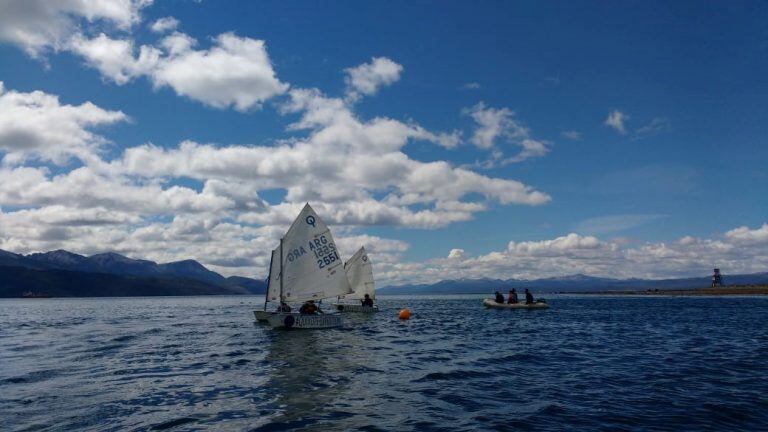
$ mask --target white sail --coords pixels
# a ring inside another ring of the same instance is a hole
[[[349,299],[363,299],[366,293],[373,299],[375,297],[375,292],[372,265],[363,246],[346,262],[345,271],[353,292],[343,297]]]
[[[285,301],[300,301],[335,297],[348,294],[352,292],[351,288],[344,271],[343,264],[329,229],[311,207],[307,203],[291,226],[282,241],[282,296]]]
[[[280,297],[280,280],[279,280],[281,268],[280,257],[280,253],[279,248],[272,251],[268,283],[267,298],[268,301],[278,301]]]

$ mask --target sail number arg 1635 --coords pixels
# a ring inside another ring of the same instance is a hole
[[[341,260],[339,256],[334,243],[330,241],[323,235],[319,236],[319,237],[309,241],[308,246],[309,250],[313,253],[317,262],[319,268],[323,268]],[[302,247],[289,252],[287,256],[288,261],[292,262],[308,252]]]

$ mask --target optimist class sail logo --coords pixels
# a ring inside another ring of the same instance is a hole
[[[311,225],[311,226],[315,227],[316,220],[314,216],[310,215],[308,216],[307,216],[305,220],[307,224]]]

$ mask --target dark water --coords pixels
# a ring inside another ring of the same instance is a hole
[[[349,320],[345,329],[316,331],[275,331],[253,323],[251,310],[261,302],[255,297],[0,300],[0,430],[245,430],[266,431],[292,429],[326,430],[767,430],[768,422],[768,298],[628,298],[562,297],[550,299],[551,309],[540,311],[499,311],[483,309],[477,297],[382,298],[382,313]],[[395,312],[407,304],[415,313],[410,322],[397,321]]]

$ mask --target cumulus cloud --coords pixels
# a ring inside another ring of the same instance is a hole
[[[263,40],[241,37],[230,32],[221,34],[212,39],[212,46],[206,49],[193,49],[198,42],[188,35],[176,31],[153,44],[137,46],[130,32],[133,25],[140,22],[140,11],[153,0],[59,0],[55,1],[35,0],[0,0],[0,40],[15,44],[34,57],[42,58],[47,50],[72,52],[82,58],[86,65],[99,71],[104,79],[122,85],[140,77],[147,77],[156,88],[169,87],[177,94],[216,108],[222,109],[232,107],[240,111],[259,108],[263,102],[286,91],[288,86],[277,78]],[[375,58],[371,64],[348,70],[351,82],[356,92],[363,94],[373,94],[379,86],[393,82],[399,75],[400,66],[384,58]],[[175,30],[179,23],[174,17],[165,17],[157,20],[148,27],[159,35]],[[393,64],[397,71],[393,77]],[[103,21],[105,25],[96,25]]]
[[[518,242],[509,242],[507,250],[515,254],[535,256],[555,256],[588,250],[593,250],[608,247],[605,243],[601,243],[595,236],[582,236],[572,233],[567,235],[550,240]]]
[[[71,38],[67,47],[73,52],[83,57],[88,65],[100,71],[103,77],[112,81],[119,85],[125,84],[135,77],[152,72],[160,62],[160,50],[147,46],[141,46],[137,54],[132,40],[113,39],[102,33],[97,36],[89,39],[82,35],[76,35]]]
[[[4,153],[3,163],[19,163],[30,156],[61,164],[73,155],[85,159],[107,140],[93,132],[93,128],[128,120],[123,112],[106,110],[88,102],[78,105],[61,104],[57,96],[37,91],[28,93],[6,90],[0,81],[0,153]]]
[[[367,121],[359,120],[341,100],[324,96],[319,91],[298,89],[290,92],[291,102],[284,108],[286,113],[300,112],[301,116],[291,127],[295,130],[309,130],[309,136],[274,146],[218,146],[187,141],[175,148],[167,149],[146,145],[127,149],[123,157],[110,164],[113,170],[124,174],[149,178],[171,176],[198,179],[220,178],[232,181],[247,181],[262,189],[285,188],[288,201],[298,203],[309,200],[328,204],[329,219],[344,224],[389,224],[428,227],[444,226],[453,222],[470,219],[473,213],[486,209],[483,204],[461,201],[472,193],[503,204],[540,205],[550,200],[549,196],[515,180],[492,178],[439,161],[426,163],[412,160],[400,150],[411,140],[440,141],[440,136],[417,126],[385,118],[377,118]],[[258,224],[276,215],[252,214],[246,219]],[[414,212],[408,207],[430,205],[434,207]],[[371,198],[378,193],[384,193],[384,198],[377,200]],[[287,214],[298,212],[293,208],[286,208]]]
[[[474,106],[463,110],[463,114],[471,117],[478,124],[470,140],[478,148],[489,150],[496,150],[492,153],[493,159],[484,165],[491,166],[497,164],[504,165],[523,161],[532,158],[544,156],[549,150],[547,143],[541,140],[533,139],[529,129],[515,118],[515,113],[507,108],[496,109],[491,107],[487,107],[482,101]],[[506,158],[503,151],[497,149],[497,144],[499,140],[522,148],[517,154]]]
[[[736,244],[743,245],[768,245],[768,222],[759,228],[753,230],[745,226],[739,227],[726,232],[725,236],[730,241]]]
[[[214,39],[214,46],[207,50],[194,50],[188,45],[169,50],[170,55],[162,60],[152,74],[153,83],[158,87],[169,86],[178,94],[217,108],[225,108],[232,106],[241,111],[260,106],[264,101],[287,90],[288,86],[278,80],[266,50],[264,41],[238,36],[232,33],[224,33]]]
[[[87,64],[96,69],[105,77],[120,85],[140,76],[147,76],[156,88],[170,87],[178,94],[219,109],[231,107],[241,111],[260,107],[263,101],[287,91],[288,85],[278,80],[267,52],[264,41],[238,36],[233,33],[224,33],[213,39],[213,46],[208,49],[193,49],[198,41],[185,34],[176,32],[163,38],[158,47],[143,45],[137,50],[130,39],[113,39],[104,34],[89,39],[82,36],[75,36],[70,43],[70,49],[84,58]]]
[[[0,205],[23,209],[4,213],[0,237],[0,247],[21,252],[65,248],[84,253],[101,252],[105,243],[121,253],[163,261],[193,257],[226,274],[253,274],[266,270],[268,253],[307,200],[341,232],[340,245],[352,252],[363,243],[380,265],[395,265],[408,243],[391,239],[366,237],[357,231],[370,224],[433,229],[472,219],[476,213],[486,211],[490,203],[528,205],[542,205],[551,197],[520,181],[486,176],[444,161],[421,162],[411,158],[402,150],[409,142],[425,142],[443,146],[457,145],[458,133],[432,132],[413,122],[403,122],[385,117],[359,118],[345,99],[326,96],[317,89],[293,89],[279,109],[290,121],[288,129],[293,138],[264,145],[225,145],[185,141],[176,146],[159,147],[149,143],[127,148],[107,161],[98,149],[106,141],[88,128],[127,119],[124,113],[107,111],[88,103],[78,106],[61,105],[56,97],[42,93],[2,93],[6,113],[22,107],[25,115],[0,116],[16,120],[3,125],[8,130],[19,129],[11,135],[36,136],[45,151],[32,152],[35,146],[26,145],[24,154],[50,159],[63,148],[61,136],[73,135],[70,153],[82,162],[62,169],[8,163],[12,140],[2,139],[6,163],[0,167]],[[270,203],[258,196],[263,190],[285,190],[284,202]],[[185,52],[192,49],[179,34],[163,50]],[[32,122],[42,108],[56,113]]]
[[[370,63],[366,63],[350,68],[345,69],[346,76],[345,81],[347,85],[347,98],[354,101],[363,95],[375,95],[381,87],[389,85],[399,80],[403,67],[399,64],[385,57],[373,57]]]
[[[90,23],[104,21],[120,30],[126,30],[139,21],[141,9],[151,4],[153,0],[99,0],[93,1],[71,0],[58,0],[54,1],[42,0],[0,0],[0,40],[15,44],[33,57],[40,57],[47,49],[58,50],[64,48],[72,36],[79,32],[78,23],[82,21]]]
[[[151,30],[156,33],[164,33],[172,30],[176,30],[180,22],[174,17],[169,16],[158,19],[151,24],[150,27]]]
[[[618,110],[612,110],[604,122],[604,126],[605,125],[612,128],[616,131],[621,134],[625,134],[627,133],[625,125],[626,122],[630,117]]]

